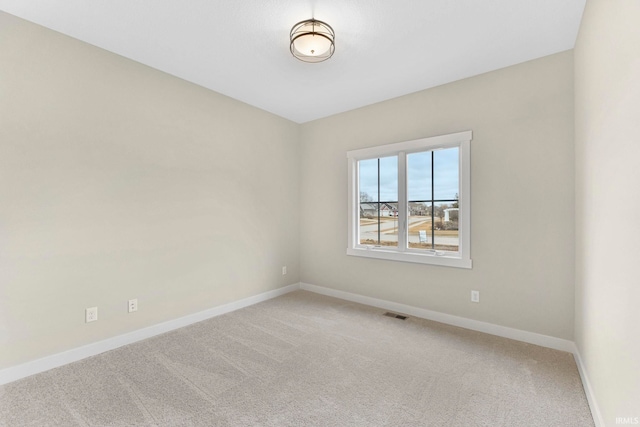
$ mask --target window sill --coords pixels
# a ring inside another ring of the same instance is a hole
[[[430,253],[400,252],[376,247],[360,247],[356,248],[347,248],[347,255],[395,261],[417,263],[444,266],[450,267],[472,269],[472,259],[465,259],[458,257],[447,255],[438,255]]]

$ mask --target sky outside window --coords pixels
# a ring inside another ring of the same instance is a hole
[[[378,200],[378,159],[363,160],[359,162],[360,180],[360,192],[364,192],[369,196],[371,201],[398,201],[398,181],[397,156],[380,158],[380,200]],[[456,199],[459,189],[458,147],[434,151],[434,200],[447,200]],[[431,200],[431,151],[408,154],[408,194],[409,200]]]
[[[459,150],[457,146],[453,148],[444,149],[434,151],[434,200],[447,200],[456,199],[459,192]]]
[[[397,156],[359,161],[359,175],[360,192],[368,195],[371,201],[394,202],[398,200],[398,175]],[[378,160],[380,161],[380,186],[379,190],[380,198],[378,201]]]

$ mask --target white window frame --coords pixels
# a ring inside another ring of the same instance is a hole
[[[462,268],[472,268],[472,261],[470,255],[470,219],[471,215],[470,202],[470,143],[472,139],[472,131],[462,132],[349,151],[347,152],[348,168],[348,240],[347,255],[398,261],[420,263]],[[407,239],[408,209],[400,207],[407,206],[407,183],[406,154],[452,147],[459,147],[459,252],[435,251],[408,248]],[[373,245],[363,245],[359,243],[359,176],[358,165],[359,161],[398,155],[398,229],[404,231],[398,234],[398,248]]]

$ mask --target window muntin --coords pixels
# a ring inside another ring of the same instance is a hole
[[[393,260],[471,268],[470,249],[470,144],[472,133],[469,131],[352,151],[347,153],[349,164],[349,239],[347,253],[352,255]]]

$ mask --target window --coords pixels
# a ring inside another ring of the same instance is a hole
[[[349,169],[349,193],[348,255],[467,268],[471,268],[470,247],[470,146],[472,131],[458,133],[351,151],[347,153]]]

